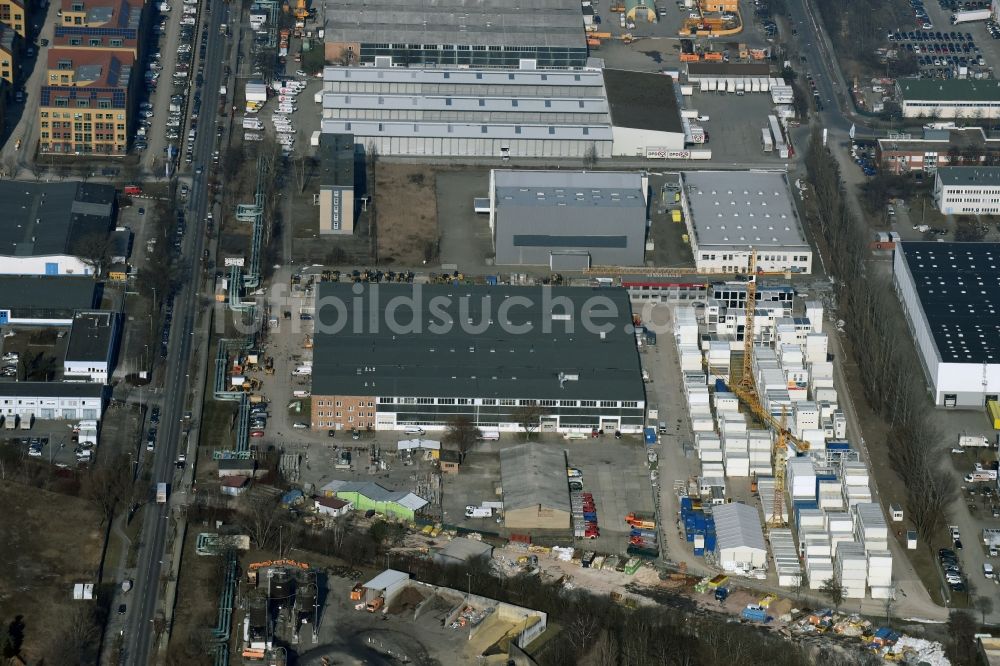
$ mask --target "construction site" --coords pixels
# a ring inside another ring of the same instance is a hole
[[[320,574],[306,563],[286,559],[251,563],[247,568],[240,606],[246,610],[238,624],[242,658],[246,664],[265,663],[269,666],[283,666],[282,656],[287,657],[289,648],[299,652],[307,650],[318,641],[320,617]]]

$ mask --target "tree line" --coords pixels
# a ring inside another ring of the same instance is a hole
[[[958,489],[953,475],[940,465],[942,434],[934,422],[925,388],[921,365],[891,279],[868,270],[866,263],[869,231],[850,209],[836,160],[823,143],[817,127],[813,132],[805,163],[816,197],[815,224],[827,248],[824,254],[829,275],[833,279],[838,317],[846,322],[844,330],[857,366],[865,398],[872,409],[890,427],[886,443],[870,442],[871,446],[886,446],[895,469],[905,485],[906,507],[922,541],[929,546],[947,523],[948,508]]]

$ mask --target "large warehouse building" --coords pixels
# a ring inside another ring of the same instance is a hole
[[[748,270],[751,251],[757,250],[757,269],[763,272],[780,272],[811,273],[812,250],[805,238],[794,205],[786,173],[759,171],[701,171],[681,173],[681,202],[697,269],[702,272],[719,273],[742,273]]]
[[[571,513],[565,455],[559,449],[529,443],[502,449],[500,453],[502,498],[504,510],[504,526],[511,530],[565,530],[570,528]]]
[[[643,265],[646,229],[648,177],[639,173],[588,171],[536,171],[492,170],[490,177],[490,226],[493,236],[496,265],[541,265],[556,270],[582,270],[594,265]]]
[[[454,68],[327,67],[324,71],[323,133],[354,133],[356,143],[367,148],[373,145],[382,156],[460,157],[465,161],[513,158],[607,158],[614,155],[662,158],[685,148],[685,134],[672,78],[662,75],[595,68],[567,70],[501,69],[481,70]]]
[[[579,67],[585,64],[588,54],[583,28],[581,5],[577,0],[523,0],[513,3],[490,0],[425,0],[402,2],[398,0],[327,0],[324,7],[325,27],[325,54],[327,62],[371,65],[385,60],[393,66],[430,65],[504,68],[518,68],[525,59],[539,67]]]
[[[366,147],[374,144],[380,155],[477,158],[538,157],[582,158],[590,153],[599,158],[612,156],[612,135],[608,106],[600,70],[495,70],[326,67],[324,71],[323,133],[354,133],[356,142]]]
[[[935,405],[947,407],[982,408],[987,400],[996,400],[1000,394],[1000,283],[1000,243],[904,242],[897,245],[894,260],[894,282],[917,346]]]
[[[116,194],[113,185],[73,182],[49,183],[33,183],[21,181],[0,181],[0,198],[9,214],[0,224],[0,275],[88,275],[93,272],[81,251],[90,238],[106,238],[113,227],[116,211]]]
[[[412,425],[441,430],[457,415],[467,416],[480,427],[505,431],[520,431],[526,412],[534,412],[531,425],[544,431],[604,431],[640,432],[644,423],[645,395],[627,291],[620,289],[382,284],[363,285],[323,282],[315,287],[316,300],[311,422],[314,429],[353,429],[400,430]]]
[[[60,277],[35,275],[21,276],[0,276],[0,324],[54,326],[69,326],[73,321],[75,311],[95,308],[101,304],[99,284],[91,277]]]
[[[997,119],[1000,115],[1000,81],[993,79],[933,79],[901,78],[896,81],[897,96],[900,100],[904,118],[964,118],[978,120]]]

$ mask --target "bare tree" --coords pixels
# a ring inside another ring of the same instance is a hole
[[[522,405],[516,408],[512,415],[517,423],[525,432],[526,439],[530,439],[531,434],[537,431],[540,426],[541,417],[548,413],[547,409],[536,402],[531,400],[531,404]]]
[[[461,455],[463,462],[467,452],[481,439],[482,435],[481,431],[468,416],[460,415],[450,420],[447,429],[443,438],[444,443],[455,447]]]
[[[249,493],[244,496],[242,516],[242,525],[258,548],[268,548],[277,532],[278,522],[278,497],[262,493]]]
[[[993,598],[987,594],[977,594],[974,599],[975,608],[980,611],[983,625],[985,625],[987,616],[993,612],[994,606]]]
[[[836,573],[823,583],[819,591],[829,599],[836,609],[839,609],[845,598],[845,592],[839,578]]]
[[[96,231],[80,239],[73,248],[73,252],[86,264],[90,267],[95,278],[103,276],[106,269],[111,263],[111,255],[113,247],[111,234]]]
[[[93,502],[101,512],[103,524],[111,521],[121,504],[135,502],[138,496],[132,474],[132,465],[127,455],[121,454],[111,459],[108,463],[92,468],[83,481],[83,494]]]
[[[52,638],[45,650],[45,663],[72,665],[95,663],[97,642],[99,630],[92,605],[84,603],[73,604],[67,612],[57,615],[52,620],[58,624],[56,630],[51,634]]]
[[[598,159],[598,154],[596,144],[591,142],[586,149],[583,156],[583,163],[585,168],[592,169],[596,166]]]

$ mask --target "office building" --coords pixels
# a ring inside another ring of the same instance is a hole
[[[319,183],[319,229],[321,234],[339,234],[348,235],[353,234],[356,214],[355,205],[355,172],[356,148],[353,134],[321,134],[317,156],[319,163],[318,179]]]
[[[751,251],[756,250],[758,272],[811,273],[812,250],[805,238],[798,218],[785,172],[741,171],[715,172],[701,171],[681,173],[681,203],[696,266],[700,272],[717,273],[744,273],[748,270]]]
[[[1000,156],[1000,139],[989,139],[981,127],[946,127],[942,128],[926,128],[916,137],[898,133],[894,136],[876,139],[876,162],[889,173],[898,174],[920,171],[931,173],[940,168],[950,166],[980,166],[986,163],[995,163]]]
[[[99,285],[91,276],[78,277],[33,275],[20,276],[14,275],[0,275],[0,325],[70,326],[77,311],[98,307],[101,299]]]
[[[946,214],[993,215],[1000,214],[1000,167],[971,166],[945,167],[936,170],[933,194],[934,200],[941,213]]]
[[[112,372],[118,347],[120,330],[118,313],[108,311],[82,311],[76,313],[71,323],[66,353],[63,364],[65,381],[75,381],[107,384]]]

